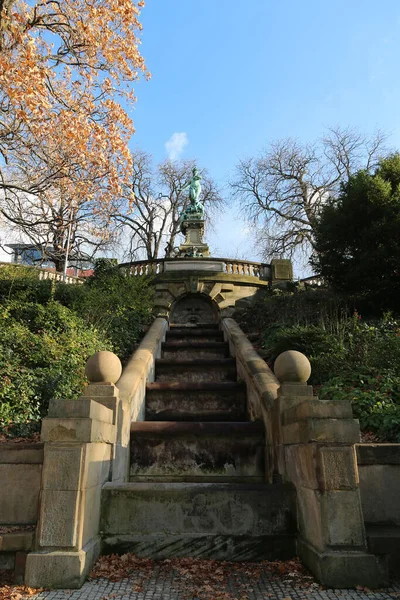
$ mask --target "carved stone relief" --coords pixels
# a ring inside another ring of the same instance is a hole
[[[171,312],[170,321],[173,324],[183,324],[187,325],[206,324],[217,323],[218,320],[216,312],[210,300],[199,294],[189,294],[177,301],[172,308]]]

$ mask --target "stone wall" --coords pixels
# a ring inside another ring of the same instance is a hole
[[[2,443],[0,447],[0,480],[2,484],[0,488],[0,569],[14,571],[15,581],[20,583],[23,579],[27,552],[33,547],[34,527],[38,519],[39,499],[43,457],[43,443]]]
[[[38,506],[43,458],[43,443],[2,443],[0,447],[0,480],[2,484],[0,488],[0,525],[20,525],[35,524],[37,520]]]
[[[400,444],[360,444],[356,445],[362,507],[365,522],[371,524],[388,524],[400,527]]]

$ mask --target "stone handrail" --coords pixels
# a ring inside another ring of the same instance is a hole
[[[225,339],[229,344],[230,352],[235,358],[238,375],[246,384],[248,417],[252,420],[263,420],[265,428],[267,463],[266,481],[272,482],[274,461],[273,448],[276,443],[276,437],[278,430],[276,426],[276,401],[280,384],[277,378],[266,363],[256,351],[250,341],[234,319],[230,318],[222,318],[222,328]]]
[[[147,381],[154,381],[155,359],[160,357],[161,349],[161,344],[165,337],[165,334],[168,328],[168,323],[166,319],[158,316],[154,321],[137,349],[127,363],[117,384],[120,394],[121,401],[129,406],[129,432],[130,430],[130,421],[144,420],[144,401]]]
[[[129,454],[130,426],[132,421],[144,420],[146,387],[147,381],[154,381],[155,369],[155,360],[161,356],[161,344],[164,339],[168,324],[167,320],[159,317],[155,319],[139,346],[127,363],[116,385],[119,391],[120,403],[117,427],[118,459],[117,471],[126,477],[129,469]]]
[[[195,260],[215,262],[220,262],[224,264],[224,272],[229,274],[247,276],[253,276],[262,279],[269,279],[271,275],[271,265],[252,261],[224,258],[212,258],[206,257],[204,258],[195,258],[189,260]],[[121,263],[119,267],[127,270],[130,275],[156,275],[164,272],[164,262],[182,261],[186,258],[158,258],[156,259]]]

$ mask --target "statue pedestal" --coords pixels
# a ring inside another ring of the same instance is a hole
[[[190,258],[201,257],[206,257],[210,256],[209,248],[207,244],[203,243],[202,239],[204,232],[204,219],[193,219],[187,218],[182,221],[181,228],[182,233],[185,235],[185,242],[179,246],[179,257],[186,257]]]

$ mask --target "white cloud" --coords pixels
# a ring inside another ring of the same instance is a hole
[[[165,144],[166,151],[169,159],[171,160],[175,160],[179,158],[183,151],[185,146],[189,143],[187,133],[185,132],[175,132],[169,139]]]

